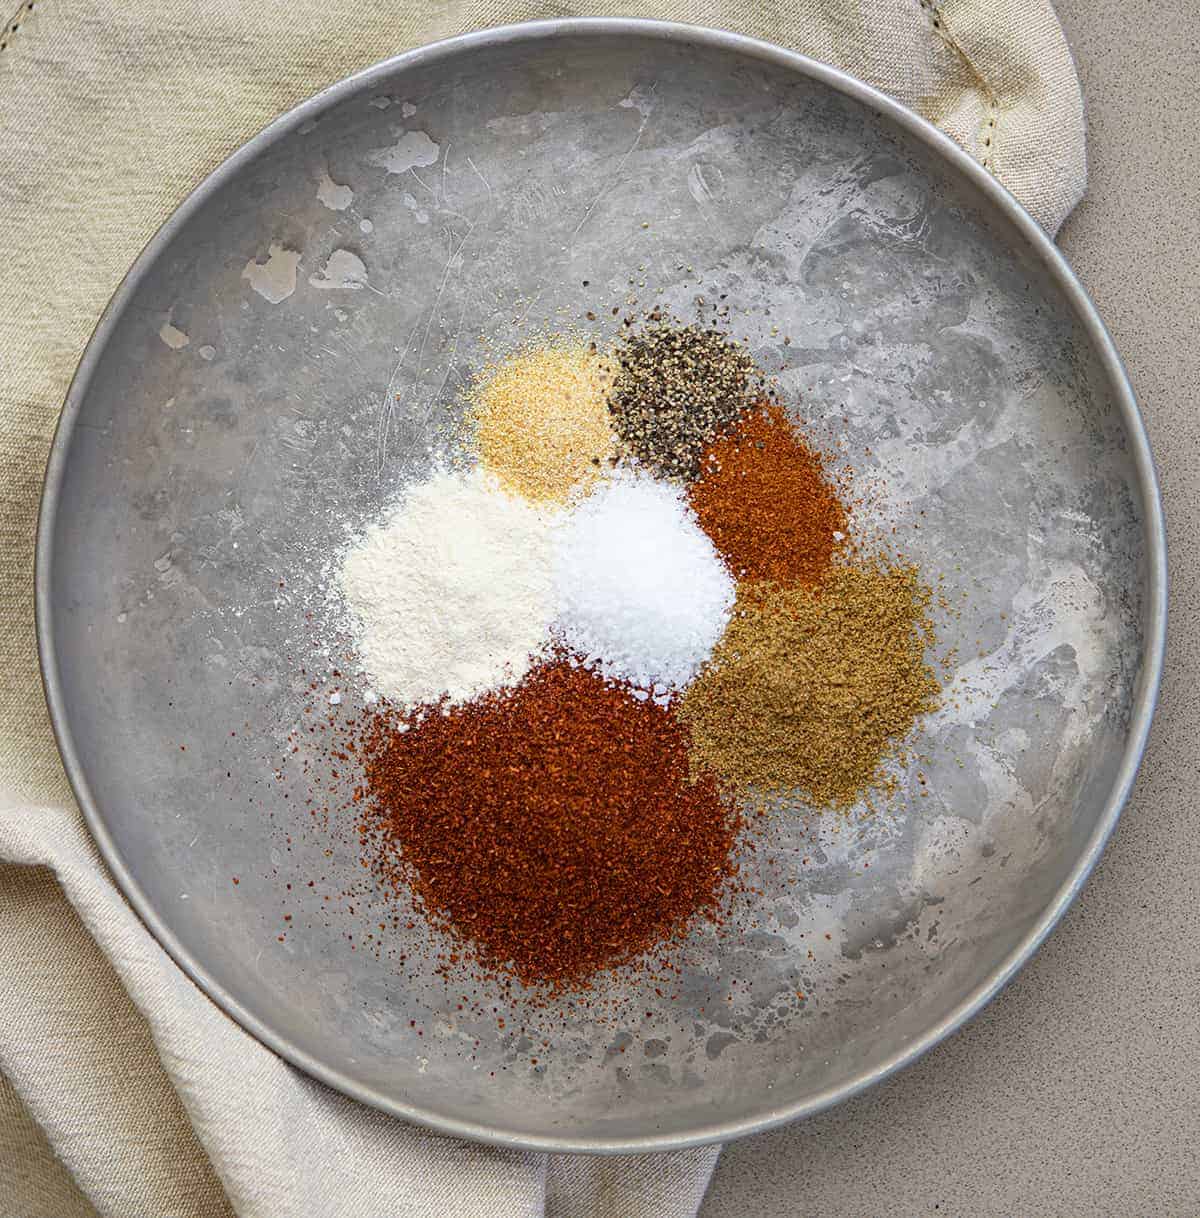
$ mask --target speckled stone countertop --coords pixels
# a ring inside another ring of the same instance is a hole
[[[722,1154],[701,1218],[892,1215],[1200,1215],[1200,831],[1200,615],[1192,611],[1200,596],[1200,169],[1194,110],[1200,102],[1200,29],[1194,0],[1056,0],[1082,75],[1089,116],[1089,192],[1060,235],[1062,247],[1099,307],[1129,368],[1150,431],[1167,512],[1171,586],[1168,655],[1160,704],[1136,792],[1097,871],[1062,924],[1030,966],[974,1023],[899,1077],[824,1116],[732,1145]]]

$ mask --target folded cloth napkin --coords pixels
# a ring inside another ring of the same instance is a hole
[[[0,1067],[0,1215],[214,1216],[377,1215],[696,1215],[717,1151],[606,1160],[497,1151],[432,1135],[344,1099],[291,1068],[235,1026],[175,967],[124,902],[108,876],[71,799],[47,724],[34,651],[31,574],[36,507],[49,440],[73,369],[108,297],[145,241],[200,178],[276,114],[345,74],[407,47],[481,26],[575,11],[569,0],[482,0],[364,5],[341,0],[258,0],[254,4],[104,0],[26,0],[0,33],[0,556]],[[638,5],[639,15],[721,26],[782,43],[847,69],[933,119],[994,173],[1052,233],[1082,195],[1086,180],[1080,88],[1061,28],[1044,0],[656,0]],[[596,0],[590,14],[629,15],[628,3]]]

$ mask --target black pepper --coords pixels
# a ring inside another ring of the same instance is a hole
[[[653,312],[644,327],[634,328],[631,319],[626,319],[627,331],[620,335],[614,354],[616,366],[608,401],[613,427],[625,448],[658,476],[692,479],[698,474],[705,445],[764,397],[764,378],[748,351],[717,329],[674,323]]]

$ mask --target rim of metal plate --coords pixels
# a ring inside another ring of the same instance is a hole
[[[1145,747],[1157,695],[1165,649],[1167,576],[1164,520],[1149,442],[1129,379],[1114,344],[1089,297],[1052,240],[1004,187],[953,141],[917,114],[841,71],[775,45],[725,31],[638,19],[579,18],[533,22],[461,35],[392,57],[330,86],[272,122],[224,162],[193,191],[146,245],[108,304],[86,348],[67,395],[49,457],[38,525],[35,573],[36,620],[39,655],[50,716],[67,775],[92,834],[112,874],[141,919],[175,961],[227,1014],[268,1047],[313,1077],[362,1102],[443,1133],[500,1146],[554,1152],[630,1153],[662,1151],[738,1138],[820,1112],[859,1093],[916,1060],[978,1013],[1033,955],[1083,887],[1114,828],[1133,785]],[[194,214],[241,170],[299,126],[345,100],[385,82],[404,69],[444,61],[465,51],[582,36],[639,37],[719,49],[784,68],[823,84],[881,114],[930,149],[976,187],[1012,224],[1065,296],[1098,353],[1126,429],[1138,480],[1147,541],[1148,605],[1142,675],[1134,703],[1124,755],[1101,817],[1071,872],[1032,929],[987,980],[949,1014],[877,1068],[796,1104],[765,1107],[754,1117],[702,1127],[682,1135],[650,1135],[618,1139],[527,1136],[455,1119],[399,1102],[350,1079],[307,1054],[245,1008],[217,982],[174,936],[130,873],[110,836],[78,756],[63,695],[52,629],[51,597],[56,517],[72,433],[105,347],[148,271]]]

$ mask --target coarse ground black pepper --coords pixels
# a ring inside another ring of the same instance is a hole
[[[658,312],[650,314],[644,327],[627,329],[619,338],[614,353],[616,368],[608,402],[615,432],[628,451],[658,476],[692,479],[699,472],[705,445],[764,397],[765,380],[749,352],[718,330],[666,320]]]

